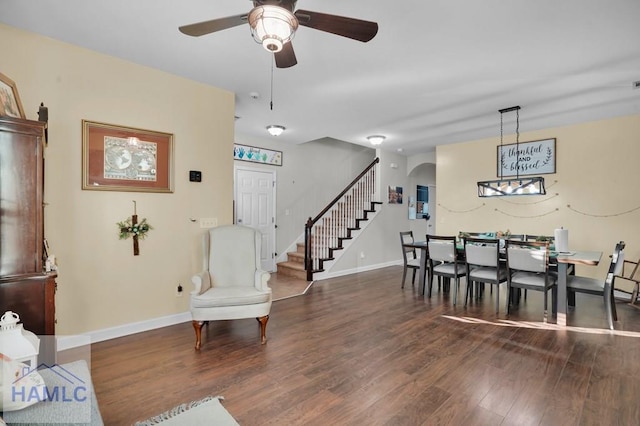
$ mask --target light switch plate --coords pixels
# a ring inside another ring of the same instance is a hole
[[[217,226],[217,218],[201,218],[200,221],[200,228],[212,228]]]

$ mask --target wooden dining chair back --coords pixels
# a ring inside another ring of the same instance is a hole
[[[466,267],[464,263],[458,259],[455,236],[442,236],[426,235],[429,256],[428,283],[428,291],[427,293],[430,298],[432,291],[432,285],[433,277],[436,276],[454,280],[454,284],[453,305],[456,305],[460,278],[466,275]]]
[[[472,295],[474,283],[487,283],[496,286],[496,313],[499,313],[499,285],[507,281],[507,272],[505,267],[500,260],[500,241],[497,239],[475,238],[464,238],[464,249],[466,266],[467,282],[467,287],[465,295],[465,307],[471,294]]]
[[[407,244],[414,242],[413,231],[400,231],[400,237],[403,259],[403,272],[401,288],[404,288],[405,283],[408,270],[412,269],[412,288],[415,284],[416,271],[420,271],[420,260],[417,255],[417,251],[415,247],[407,246]]]
[[[588,277],[571,275],[567,276],[567,293],[568,299],[575,301],[575,293],[581,293],[603,297],[606,317],[609,329],[614,330],[614,321],[617,321],[617,314],[613,294],[614,284],[613,286],[614,277],[622,273],[624,262],[624,251],[625,245],[624,241],[620,241],[616,245],[614,249],[608,271],[605,279]]]
[[[549,273],[549,244],[547,241],[541,242],[531,241],[531,242],[508,240],[505,242],[506,254],[507,276],[508,287],[507,308],[507,313],[510,313],[513,296],[513,289],[516,288],[539,291],[544,293],[544,318],[546,322],[548,309],[547,295],[550,289],[552,293],[552,309],[554,313],[556,312],[557,290],[555,277]]]
[[[624,259],[621,265],[622,267],[618,274],[615,274],[613,280],[612,285],[614,292],[621,292],[629,294],[630,298],[629,304],[634,307],[640,308],[640,304],[638,302],[640,282],[640,260],[634,261]]]

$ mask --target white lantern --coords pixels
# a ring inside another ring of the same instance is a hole
[[[23,363],[28,365],[30,369],[35,369],[38,367],[37,360],[40,342],[34,333],[23,329],[23,325],[19,323],[19,315],[11,311],[6,311],[0,319],[0,352],[15,361]]]

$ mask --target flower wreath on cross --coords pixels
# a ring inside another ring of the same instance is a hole
[[[130,217],[125,220],[117,223],[120,232],[119,235],[119,239],[126,239],[130,237],[137,237],[141,239],[144,239],[149,231],[154,228],[148,223],[146,218],[143,218],[139,223],[133,224],[131,217]]]

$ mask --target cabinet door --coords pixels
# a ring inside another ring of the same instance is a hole
[[[43,164],[42,141],[43,127],[41,123],[24,120],[11,120],[3,118],[0,123],[0,276],[8,276],[42,272],[43,210]]]

